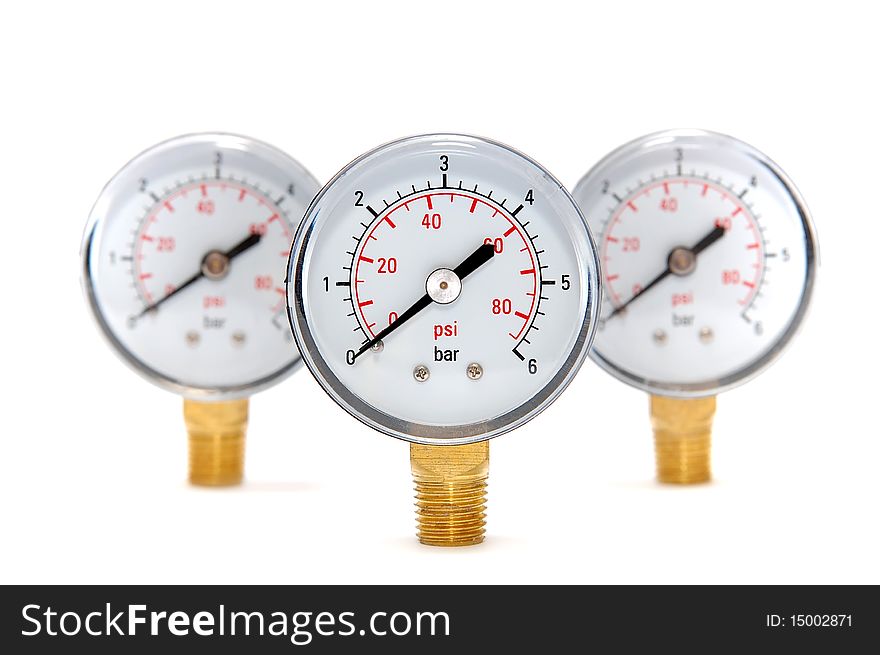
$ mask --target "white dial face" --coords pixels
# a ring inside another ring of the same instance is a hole
[[[356,417],[387,434],[418,442],[469,442],[497,435],[530,419],[554,399],[577,370],[589,346],[598,309],[598,271],[596,251],[586,223],[566,190],[540,166],[505,146],[477,138],[453,135],[431,135],[401,140],[368,153],[344,169],[316,198],[297,234],[291,264],[289,298],[292,325],[307,364],[331,396]]]
[[[625,146],[605,158],[576,187],[574,195],[598,236],[606,294],[593,357],[621,379],[647,390],[682,395],[711,394],[742,381],[768,364],[787,342],[803,316],[811,292],[816,260],[816,243],[806,208],[785,175],[760,152],[728,136],[696,131],[677,131],[648,136]]]
[[[291,158],[271,146],[238,136],[204,134],[169,140],[143,153],[121,170],[104,189],[92,212],[83,247],[84,281],[89,302],[103,330],[125,360],[154,382],[188,396],[244,396],[278,379],[300,361],[285,316],[285,272],[295,225],[320,187],[311,175]]]

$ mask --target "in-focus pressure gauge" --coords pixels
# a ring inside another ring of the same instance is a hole
[[[623,381],[651,393],[659,478],[665,482],[698,482],[710,479],[709,446],[716,394],[756,375],[776,358],[799,327],[811,298],[817,260],[816,238],[808,210],[790,180],[770,159],[750,146],[724,135],[685,129],[650,135],[625,145],[598,163],[577,185],[574,195],[598,236],[606,295],[593,357],[602,367]]]
[[[153,383],[184,396],[185,419],[190,432],[190,478],[193,483],[215,485],[241,481],[249,395],[284,378],[300,361],[287,326],[284,279],[294,227],[320,186],[295,160],[269,145],[245,137],[223,134],[198,134],[168,140],[135,157],[106,185],[91,212],[82,247],[84,291],[96,320],[111,345],[131,367]]]
[[[411,458],[418,499],[419,539],[431,545],[466,545],[483,541],[488,439],[518,427],[549,406],[573,377],[589,349],[599,305],[597,253],[585,221],[567,191],[540,165],[506,146],[476,137],[440,134],[406,138],[371,151],[347,166],[317,195],[296,235],[290,263],[288,298],[291,324],[305,362],[328,394],[354,417],[382,432],[411,442]]]

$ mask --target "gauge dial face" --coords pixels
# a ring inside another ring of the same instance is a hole
[[[502,145],[474,137],[454,135],[427,135],[394,142],[364,155],[340,172],[315,199],[298,231],[293,248],[288,295],[291,324],[306,363],[329,394],[349,412],[372,427],[396,437],[424,443],[464,443],[492,437],[527,421],[554,400],[575,373],[589,348],[598,309],[598,257],[585,220],[564,188],[538,164]]]
[[[598,362],[622,380],[649,391],[675,395],[709,395],[743,381],[772,361],[797,329],[810,298],[815,273],[816,241],[807,209],[786,175],[762,153],[731,137],[699,131],[672,131],[641,138],[610,154],[582,179],[573,193],[598,235],[606,296],[593,355]]]
[[[236,135],[202,134],[171,139],[141,154],[122,169],[106,186],[92,211],[83,246],[84,286],[93,312],[111,343],[134,368],[161,386],[190,397],[243,397],[277,380],[299,362],[285,315],[285,272],[295,225],[320,186],[296,161],[271,146]]]

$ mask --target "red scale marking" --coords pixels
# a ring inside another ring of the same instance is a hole
[[[529,316],[519,311],[514,311],[515,315],[527,321],[529,318]]]
[[[279,295],[285,296],[286,294],[285,290],[284,289],[280,287],[276,287],[275,289],[276,293],[281,294]]]
[[[164,207],[170,214],[175,212],[173,204],[178,198],[186,199],[189,192],[198,189],[203,197],[208,196],[211,187],[225,191],[229,185],[225,182],[217,182],[209,181],[200,183],[190,183],[186,186],[179,189],[164,201],[160,210]],[[135,273],[140,281],[153,278],[153,272],[141,273],[141,262],[146,258],[141,251],[140,241],[154,242],[155,238],[148,235],[145,227],[139,238],[134,257],[136,264]],[[153,296],[147,288],[141,286],[140,290],[145,300],[149,303],[153,302]],[[148,226],[158,221],[159,215],[155,214],[145,219],[145,225]],[[250,192],[246,187],[239,190],[238,200],[242,201]],[[287,240],[289,241],[291,234],[286,224],[280,223],[282,229]],[[280,215],[276,213],[268,219],[267,223],[280,219]],[[291,250],[286,250],[279,253],[280,257],[289,257]],[[286,295],[285,291],[280,288],[275,288],[278,293]],[[260,205],[272,204],[260,199]]]
[[[396,229],[396,224],[392,221],[388,215],[386,215],[383,220],[389,224],[392,229]]]
[[[525,247],[519,252],[528,251],[532,262],[533,268],[521,271],[522,276],[530,274],[534,276],[533,291],[525,294],[532,299],[527,317],[532,315],[535,308],[537,293],[537,278],[534,257],[528,246],[526,238],[519,230],[515,222],[496,208],[489,202],[472,196],[465,192],[441,192],[437,191],[400,202],[397,206],[393,206],[380,218],[374,221],[367,237],[363,242],[353,273],[355,278],[354,295],[357,301],[358,285],[365,282],[358,275],[360,262],[374,263],[374,259],[363,254],[368,243],[379,240],[374,234],[380,224],[387,221],[393,227],[397,227],[389,217],[401,207],[410,212],[409,203],[425,198],[429,210],[433,208],[432,196],[449,196],[452,203],[456,195],[472,200],[468,213],[475,213],[478,205],[483,204],[493,210],[492,218],[500,214],[510,223],[511,228],[504,233],[505,238],[517,231]],[[363,312],[362,306],[359,301],[358,309],[362,323],[370,335],[375,336],[371,329],[377,324],[367,320]],[[527,318],[519,335],[510,334],[511,338],[518,339],[529,323]],[[364,306],[368,306],[373,301],[364,301]]]
[[[634,203],[631,201],[630,200],[627,204],[627,205],[633,212],[637,212],[638,210]]]
[[[357,306],[362,307],[368,306],[373,304],[375,302],[372,300],[366,300],[368,301],[359,302]]]
[[[754,221],[746,208],[738,203],[738,199],[730,196],[726,189],[718,187],[713,182],[701,183],[700,195],[705,196],[711,191],[717,192],[723,201],[731,201],[735,206],[730,215],[732,219],[741,213],[746,221],[746,226],[754,236],[754,242],[747,245],[747,249],[756,251],[756,261],[753,265],[755,276],[752,281],[743,281],[743,285],[750,289],[750,293],[745,298],[738,301],[740,305],[747,305],[756,291],[763,269],[762,240]],[[670,181],[658,182],[641,190],[632,198],[623,205],[624,209],[628,208],[632,209],[631,205],[642,195],[648,196],[654,188],[663,187],[665,194],[671,194],[673,185],[680,184],[687,190],[689,186],[689,179],[674,179]],[[611,219],[609,231],[602,244],[602,261],[608,271],[608,264],[612,259],[609,255],[609,244],[619,243],[619,239],[611,235],[610,231],[621,222],[623,214],[622,208]],[[616,302],[622,302],[621,296],[610,283],[619,278],[619,275],[611,274],[606,276],[609,291]]]

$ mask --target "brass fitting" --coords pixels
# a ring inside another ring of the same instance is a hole
[[[248,419],[248,399],[214,402],[203,402],[184,399],[184,418],[189,436],[189,480],[191,484],[203,486],[225,486],[239,484],[243,477],[245,438]]]
[[[675,398],[651,395],[651,420],[654,432],[658,480],[663,483],[688,484],[707,482],[711,477],[710,459],[712,422],[716,407],[716,398],[712,396],[703,398]]]
[[[472,444],[449,446],[410,444],[411,466],[415,484],[417,513],[418,539],[422,544],[436,546],[466,546],[478,544],[484,540],[485,522],[486,491],[489,466],[489,441],[483,441]]]

